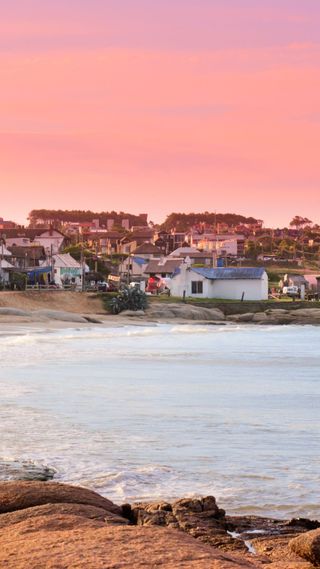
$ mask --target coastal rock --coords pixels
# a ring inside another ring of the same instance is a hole
[[[203,321],[225,321],[225,314],[219,308],[208,308],[182,303],[152,303],[147,310],[148,317],[166,319],[180,318],[181,319]]]
[[[43,310],[38,310],[33,313],[34,318],[44,318],[46,319],[62,321],[76,323],[86,323],[88,322],[87,318],[80,315],[72,313],[57,310],[53,310],[41,309]]]
[[[135,310],[137,311],[131,310],[125,310],[120,313],[120,316],[129,317],[141,317],[145,315],[145,311],[143,310]]]
[[[52,480],[55,474],[55,470],[45,465],[37,464],[31,461],[0,460],[0,481],[11,480],[36,480],[43,481]]]
[[[147,504],[125,505],[121,508],[90,490],[51,482],[0,482],[0,513],[0,526],[0,566],[9,569],[108,569],[153,569],[158,566],[167,569],[260,569],[267,566],[271,569],[309,569],[309,565],[288,548],[288,536],[274,536],[270,538],[255,539],[257,555],[251,555],[242,539],[235,539],[226,533],[231,524],[236,532],[238,525],[249,533],[258,525],[276,532],[282,529],[293,533],[302,529],[299,525],[259,518],[238,518],[226,518],[225,512],[218,507],[214,497],[181,499],[171,503],[163,501]],[[140,520],[139,526],[133,524]]]
[[[40,517],[57,516],[75,516],[86,519],[98,520],[111,525],[128,525],[129,521],[122,517],[112,513],[103,508],[81,504],[69,503],[50,503],[39,506],[35,506],[0,515],[0,530],[9,526]]]
[[[255,313],[243,313],[245,314],[241,314],[229,315],[227,318],[228,321],[239,322],[245,323],[246,322],[250,322],[253,320],[254,314]]]
[[[14,482],[2,482],[0,485],[0,514],[51,503],[75,503],[93,506],[100,508],[121,516],[122,512],[121,508],[93,491],[83,488],[52,482],[47,483],[26,481]]]
[[[13,316],[24,317],[28,317],[32,316],[32,312],[21,309],[8,307],[0,307],[0,316]]]
[[[227,531],[227,526],[225,518],[225,510],[219,509],[213,496],[209,496],[201,499],[193,499],[195,498],[177,500],[171,504],[166,502],[154,503],[141,503],[133,506],[131,512],[131,518],[134,523],[140,526],[164,526],[184,531],[199,540],[226,551],[238,551],[247,552],[247,548],[242,540],[236,539],[229,535]]]
[[[298,320],[310,322],[315,322],[320,323],[320,309],[316,308],[309,308],[307,309],[299,309],[295,310],[293,314],[295,319]]]
[[[153,569],[157,567],[168,569],[257,569],[263,566],[242,556],[226,554],[200,543],[183,533],[167,529],[142,527],[122,527],[106,526],[102,521],[82,518],[70,515],[62,516],[52,515],[24,521],[0,531],[0,566],[9,569],[89,569]]]
[[[302,534],[290,541],[289,546],[292,551],[304,559],[312,563],[316,566],[320,566],[320,528],[312,531],[308,532]]]
[[[264,312],[258,312],[253,315],[252,322],[259,323],[265,323],[268,317],[266,313]]]

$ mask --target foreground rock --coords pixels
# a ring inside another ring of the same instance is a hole
[[[90,490],[52,482],[2,482],[0,487],[0,566],[9,569],[153,569],[159,567],[166,569],[261,569],[266,566],[270,569],[309,569],[310,565],[288,549],[286,540],[281,535],[282,543],[275,548],[266,545],[261,555],[251,555],[242,539],[235,539],[227,533],[228,528],[237,526],[236,518],[228,519],[212,497],[179,500],[171,504],[166,502],[147,504],[127,505],[120,507]],[[253,519],[241,518],[238,525],[248,533],[257,521]],[[289,532],[297,531],[297,526],[290,527]],[[267,530],[272,521],[265,520]]]
[[[163,528],[128,526],[129,522],[122,514],[122,509],[94,492],[84,489],[56,483],[21,482],[5,482],[0,485],[0,566],[12,569],[62,569],[153,568],[161,566],[165,569],[241,569],[258,569],[260,565],[243,556],[224,554],[207,545],[197,542],[185,533]],[[215,514],[219,515],[219,509],[212,503],[207,503],[208,508],[213,506]]]
[[[292,551],[308,561],[312,563],[316,566],[320,566],[320,528],[312,531],[305,533],[299,536],[292,540],[289,545]]]
[[[121,508],[105,498],[90,490],[54,482],[46,484],[39,482],[32,482],[23,481],[19,482],[4,482],[0,483],[0,514],[14,511],[50,503],[75,503],[103,508],[105,510],[121,516],[122,511]]]
[[[75,517],[71,515],[59,516],[53,515],[49,517],[41,517],[10,526],[5,531],[0,533],[0,566],[12,569],[91,569],[148,569],[160,567],[167,569],[255,569],[261,566],[249,561],[215,551],[208,546],[195,543],[193,539],[184,534],[170,530],[155,528],[117,527],[107,526],[101,521]]]

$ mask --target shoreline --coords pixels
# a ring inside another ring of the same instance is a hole
[[[204,302],[188,303],[152,299],[145,311],[125,311],[116,316],[108,313],[104,297],[95,293],[32,291],[0,292],[0,324],[32,324],[47,325],[58,328],[57,322],[81,325],[102,325],[107,327],[129,325],[133,323],[146,324],[201,324],[224,325],[229,324],[279,325],[310,324],[316,326],[320,325],[320,307],[302,303],[284,303],[264,304],[260,302],[228,303],[223,301],[212,304]]]

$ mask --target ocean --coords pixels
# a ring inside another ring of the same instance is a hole
[[[229,514],[252,514],[282,518],[303,517],[320,518],[319,488],[320,484],[320,328],[311,326],[285,326],[140,324],[113,328],[101,326],[55,329],[23,325],[2,329],[0,347],[0,422],[1,428],[0,461],[29,461],[54,468],[56,480],[82,485],[95,490],[118,503],[141,500],[173,499],[186,496],[213,495]],[[0,479],[9,475],[0,469]]]

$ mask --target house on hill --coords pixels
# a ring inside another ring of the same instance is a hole
[[[11,261],[18,270],[23,270],[32,267],[36,267],[40,265],[46,258],[46,254],[43,246],[39,245],[28,245],[24,246],[9,246],[8,248],[11,253]]]
[[[44,248],[47,255],[59,253],[63,248],[70,244],[71,240],[58,230],[52,229],[15,228],[6,230],[6,234],[5,239],[7,247],[13,246],[18,247],[39,245]]]
[[[145,270],[148,264],[152,260],[159,260],[162,256],[161,250],[151,243],[146,242],[141,245],[135,248],[129,256],[120,264],[119,269],[119,274],[129,274],[134,279],[144,276]]]
[[[169,256],[169,258],[181,258],[185,260],[190,260],[192,265],[200,265],[213,266],[213,253],[206,251],[199,251],[198,249],[191,247],[181,247],[173,251]]]

